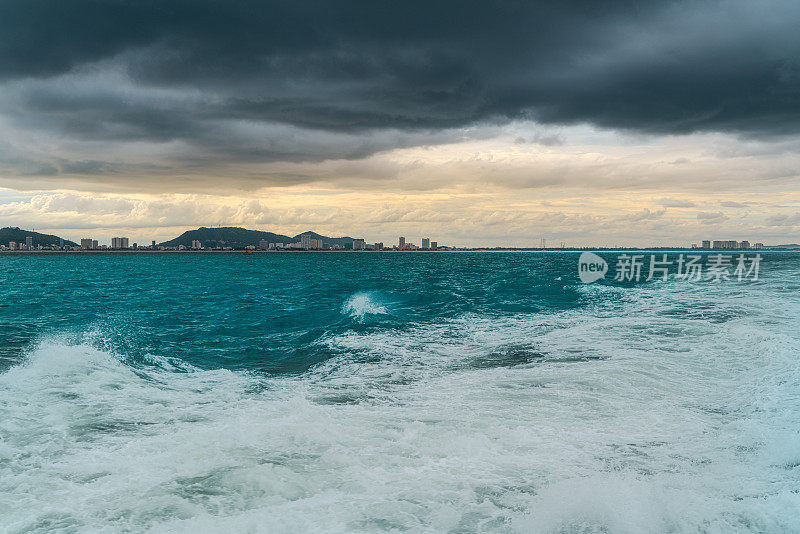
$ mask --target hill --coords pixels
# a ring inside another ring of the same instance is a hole
[[[214,247],[219,246],[224,247],[243,248],[251,245],[257,247],[262,239],[270,243],[282,243],[287,244],[300,241],[300,234],[294,237],[262,231],[250,230],[239,227],[202,227],[195,230],[190,230],[171,240],[160,243],[161,246],[174,247],[181,245],[191,248],[192,240],[199,240],[204,247]],[[352,238],[346,237],[333,238],[310,232],[304,232],[304,234],[310,234],[317,239],[322,239],[325,244],[332,245],[336,244],[343,246],[347,243],[352,243]]]
[[[353,239],[352,237],[340,237],[336,238],[332,237],[324,236],[314,232],[308,231],[297,235],[292,238],[292,242],[299,242],[301,235],[310,235],[314,239],[321,239],[324,244],[332,246],[333,245],[338,245],[344,247],[347,245],[352,245]]]
[[[171,240],[159,244],[167,247],[183,245],[190,248],[193,240],[199,240],[205,247],[226,246],[237,248],[242,248],[249,245],[258,246],[261,239],[277,243],[293,243],[293,238],[275,233],[252,230],[238,227],[201,227],[195,230],[190,230]]]
[[[62,238],[54,235],[44,234],[32,231],[22,230],[17,227],[0,228],[0,244],[8,245],[11,241],[24,244],[26,241],[26,237],[32,237],[34,246],[42,245],[40,246],[60,245]],[[75,242],[64,239],[62,244],[72,246],[77,246]]]

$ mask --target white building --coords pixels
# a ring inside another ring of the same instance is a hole
[[[129,249],[129,239],[126,237],[113,237],[112,242],[111,249]]]
[[[353,250],[365,250],[366,246],[365,241],[364,239],[354,239],[352,244]]]
[[[424,249],[430,249],[430,238],[422,238],[422,244],[421,248]]]

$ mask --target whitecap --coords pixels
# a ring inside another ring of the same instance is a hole
[[[343,304],[342,312],[359,321],[364,321],[368,316],[379,315],[386,315],[388,312],[386,306],[380,303],[376,294],[368,292],[360,292],[353,295]]]

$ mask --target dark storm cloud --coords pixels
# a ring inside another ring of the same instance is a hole
[[[562,124],[586,122],[605,127],[657,133],[721,131],[760,136],[795,134],[800,128],[800,7],[796,2],[686,1],[438,2],[337,1],[281,2],[182,0],[139,1],[121,0],[7,0],[0,5],[0,83],[5,85],[0,111],[15,128],[56,131],[83,140],[164,142],[178,140],[223,155],[266,160],[359,157],[378,150],[411,144],[416,140],[385,137],[379,142],[368,140],[378,130],[426,132],[419,142],[438,131],[520,118]],[[275,141],[284,127],[361,136],[365,139],[340,143],[331,138],[298,139],[293,148]],[[230,125],[243,122],[277,129],[241,132]]]

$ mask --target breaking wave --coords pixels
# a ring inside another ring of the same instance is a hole
[[[622,314],[591,310],[493,317],[468,314],[448,321],[335,335],[321,340],[333,356],[303,375],[276,377],[229,370],[203,370],[150,355],[138,363],[88,344],[42,341],[23,363],[0,375],[0,515],[7,530],[28,532],[122,530],[316,532],[433,531],[478,532],[790,532],[798,525],[800,467],[798,339],[781,324],[754,326],[754,318],[734,313],[736,302],[716,306],[717,313],[730,312],[725,320],[682,313],[679,295],[652,294],[631,298]],[[345,307],[352,314],[387,313],[367,295],[354,295]]]
[[[378,301],[377,296],[373,293],[361,292],[353,295],[345,302],[342,309],[344,313],[357,320],[362,322],[370,316],[379,315],[384,315],[388,314],[387,308]]]

